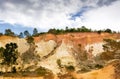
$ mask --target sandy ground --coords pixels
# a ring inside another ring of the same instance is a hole
[[[0,79],[43,79],[43,77],[0,77]]]
[[[108,65],[110,66],[107,66],[103,68],[98,70],[94,70],[90,72],[81,74],[76,74],[75,72],[73,73],[72,74],[75,79],[115,79],[113,75],[114,75],[114,67],[112,65]],[[0,77],[0,79],[44,79],[46,78],[40,77]],[[56,75],[54,78],[55,79],[59,79]],[[53,78],[48,78],[51,79]],[[66,79],[68,79],[67,77]]]

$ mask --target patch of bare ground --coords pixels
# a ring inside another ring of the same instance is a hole
[[[0,77],[0,79],[45,79],[42,77]]]
[[[83,73],[78,74],[76,73],[72,73],[72,74],[75,78],[76,79],[120,79],[120,60],[115,60],[117,61],[113,61],[107,65],[103,68],[98,70],[94,70],[86,73],[81,74]]]

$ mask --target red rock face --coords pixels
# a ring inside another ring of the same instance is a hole
[[[52,40],[56,41],[59,45],[63,40],[65,43],[71,43],[76,46],[80,45],[80,43],[82,47],[86,46],[88,44],[97,43],[98,42],[102,42],[104,38],[105,39],[109,39],[107,38],[116,39],[120,39],[120,34],[116,34],[102,33],[100,34],[92,32],[93,33],[69,33],[57,35],[51,34],[45,34],[38,37],[35,37],[35,42],[39,42],[41,40],[46,40],[44,41]]]

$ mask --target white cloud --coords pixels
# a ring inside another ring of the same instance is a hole
[[[105,6],[95,9],[91,10],[87,12],[83,15],[84,19],[83,24],[90,27],[94,29],[99,29],[110,28],[114,30],[118,30],[116,31],[120,30],[120,15],[119,17],[120,13],[120,9],[119,11],[120,7],[119,4],[120,6],[120,1],[118,1],[109,6]]]
[[[48,1],[44,2],[42,2],[42,0],[39,1],[37,0],[33,2],[32,0],[29,0],[30,2],[32,1],[32,5],[26,6],[22,4],[18,4],[18,5],[14,3],[10,2],[5,2],[3,6],[4,8],[4,10],[0,9],[1,10],[0,13],[0,19],[5,21],[6,22],[13,24],[17,23],[19,24],[23,24],[25,26],[38,27],[43,28],[47,28],[47,29],[53,26],[56,27],[58,27],[70,25],[69,14],[72,13],[76,12],[76,11],[82,7],[79,0],[73,1],[75,0],[68,0],[68,2],[66,2],[63,0],[60,1],[60,0],[57,1],[51,0],[51,2],[47,2]]]
[[[117,1],[112,4],[108,3],[110,4],[109,7],[107,2],[107,6],[100,6],[97,4],[104,5],[105,5],[107,1],[109,2],[109,0],[104,0],[106,1],[100,2],[100,0],[24,0],[26,1],[20,0],[13,0],[9,1],[4,0],[7,2],[1,2],[0,5],[0,20],[4,20],[6,22],[13,24],[23,24],[24,26],[33,27],[38,27],[43,29],[47,29],[55,27],[56,28],[65,28],[66,26],[73,27],[79,27],[83,25],[87,26],[93,29],[99,29],[104,28],[104,25],[107,28],[106,26],[108,26],[113,29],[115,30],[118,29],[120,30],[118,27],[120,24],[120,18],[119,16],[120,12],[119,10],[120,6],[120,1]],[[77,16],[75,20],[71,20],[71,15],[69,14],[74,14],[80,11],[81,8],[85,6],[95,7],[94,8],[84,13],[83,16],[78,17]],[[114,0],[110,0],[111,2]],[[97,3],[98,2],[100,3]]]

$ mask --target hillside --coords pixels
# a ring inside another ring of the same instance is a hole
[[[104,43],[105,45],[104,39],[108,39],[119,40],[120,38],[120,34],[115,34],[105,33],[97,34],[99,33],[89,32],[81,33],[77,32],[79,33],[75,33],[57,34],[59,35],[51,34],[43,34],[34,38],[34,44],[31,45],[27,43],[27,42],[26,38],[22,38],[6,36],[0,36],[0,47],[5,47],[6,44],[12,42],[17,43],[18,47],[19,56],[17,60],[18,64],[16,67],[17,71],[21,71],[22,70],[32,72],[39,68],[39,67],[43,67],[51,71],[55,75],[59,74],[63,75],[68,73],[69,71],[65,68],[73,67],[75,68],[75,72],[71,75],[74,76],[78,79],[116,79],[109,76],[112,74],[114,74],[115,70],[114,72],[115,69],[112,64],[111,64],[107,66],[104,65],[103,61],[100,61],[96,62],[95,58],[98,58],[95,56],[97,56],[103,52],[104,52],[103,45]],[[98,64],[105,66],[104,68],[97,70],[92,66],[96,65],[95,66]],[[4,65],[0,70],[0,71],[5,72],[5,66]],[[91,68],[87,68],[87,67],[89,64]],[[8,71],[11,71],[10,67],[9,66]],[[84,68],[89,70],[84,70],[82,71]],[[64,78],[67,79],[72,79],[70,78]],[[85,72],[85,73],[82,72],[86,71]],[[53,78],[48,78],[51,79]],[[120,78],[115,78],[118,79]]]

